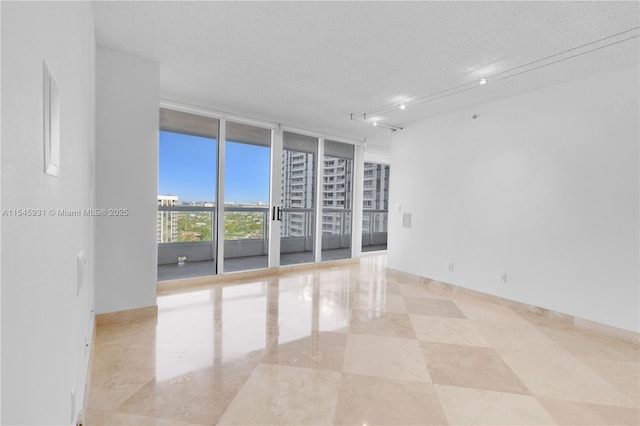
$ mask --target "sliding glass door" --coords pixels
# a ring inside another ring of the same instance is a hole
[[[160,109],[158,202],[157,224],[158,262],[158,279],[163,280],[216,274],[216,221],[217,167],[219,120],[213,118],[165,109]]]
[[[283,132],[283,147],[281,157],[281,181],[280,228],[280,265],[315,262],[315,248],[316,168],[316,163],[318,148],[318,138],[287,132]]]
[[[229,272],[263,268],[268,266],[269,241],[268,237],[270,208],[271,142],[272,130],[228,121],[226,125],[224,176],[224,271]]]
[[[158,251],[158,280],[167,280],[327,260],[350,258],[352,254],[354,151],[353,145],[271,127],[267,124],[220,119],[185,111],[160,108],[157,233]]]
[[[324,144],[322,201],[322,261],[351,258],[351,235],[352,221],[353,187],[354,146],[349,144],[326,140]]]
[[[364,167],[363,194],[362,248],[363,252],[382,250],[387,250],[387,245],[388,210],[389,190],[389,182],[390,166],[385,164],[365,162]]]

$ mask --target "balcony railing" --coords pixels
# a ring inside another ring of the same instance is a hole
[[[215,257],[216,207],[194,206],[158,206],[158,264],[167,264],[176,263],[178,256],[187,256],[188,261],[211,260]],[[247,207],[225,206],[225,239],[224,244],[225,258],[234,258],[265,255],[268,253],[268,239],[269,209],[265,207]],[[312,252],[315,230],[314,209],[284,208],[283,213],[283,220],[281,228],[281,253]],[[352,210],[323,207],[322,212],[322,250],[328,250],[349,247],[351,242],[351,226]],[[388,214],[386,210],[363,210],[362,242],[364,247],[385,244],[387,237]]]
[[[388,210],[363,209],[362,244],[363,248],[373,246],[381,246],[387,244],[388,216]]]

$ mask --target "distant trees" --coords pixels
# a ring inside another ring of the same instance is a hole
[[[229,240],[248,239],[260,239],[264,238],[263,232],[264,228],[264,214],[261,212],[227,212],[225,215],[225,239]],[[178,242],[186,242],[209,241],[212,239],[212,232],[213,228],[211,212],[179,212],[178,215]]]

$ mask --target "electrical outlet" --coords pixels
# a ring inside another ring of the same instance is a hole
[[[447,268],[447,269],[449,272],[453,272],[454,270],[454,264],[455,263],[452,262],[448,263]]]
[[[499,281],[502,283],[507,283],[507,273],[505,272],[501,272],[499,275]]]

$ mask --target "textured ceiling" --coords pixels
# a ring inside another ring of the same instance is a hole
[[[160,63],[161,97],[347,137],[376,139],[387,135],[388,131],[348,119],[351,113],[376,112],[405,97],[420,97],[463,84],[639,26],[639,2],[258,2],[93,2],[98,44],[142,56]],[[628,65],[638,63],[638,37],[628,41],[505,80],[492,82],[486,86],[379,116],[382,122],[407,125],[413,120]],[[626,35],[638,35],[638,30]]]

